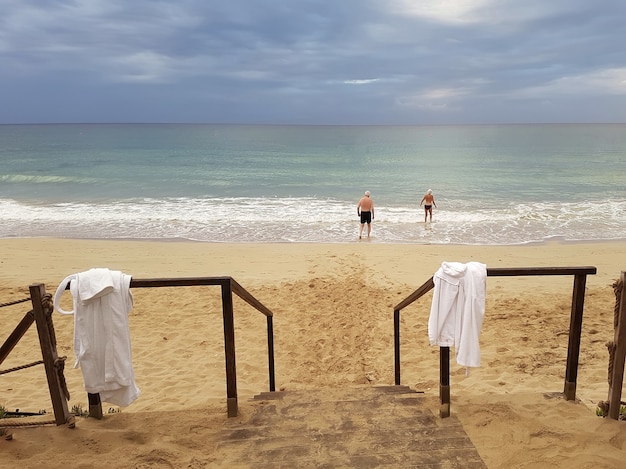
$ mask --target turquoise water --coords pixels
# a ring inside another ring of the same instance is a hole
[[[355,205],[365,190],[371,191],[376,209],[372,242],[483,244],[523,244],[551,239],[578,240],[626,239],[626,125],[379,126],[110,125],[0,125],[0,237],[53,236],[87,238],[191,239],[214,242],[354,242],[359,231]],[[437,205],[432,224],[424,224],[420,200],[428,188],[432,188]]]

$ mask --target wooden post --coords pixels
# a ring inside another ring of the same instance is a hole
[[[619,420],[624,373],[624,369],[626,358],[626,272],[621,271],[621,292],[619,302],[620,307],[617,320],[614,336],[615,352],[613,358],[613,365],[608,399],[609,401],[609,418]]]
[[[238,413],[237,388],[236,375],[235,347],[234,324],[232,290],[229,280],[221,284],[224,333],[225,355],[227,394],[227,409],[228,417],[236,417]]]
[[[89,416],[98,419],[102,419],[103,415],[100,394],[98,393],[88,393]]]
[[[42,354],[55,417],[55,421],[57,425],[61,425],[71,422],[71,417],[68,408],[67,402],[55,364],[58,357],[56,347],[49,328],[46,313],[43,307],[42,300],[46,293],[44,284],[34,284],[29,287],[35,320],[37,327]]]
[[[266,320],[267,324],[268,346],[269,379],[269,391],[274,393],[275,389],[275,365],[274,352],[273,329],[273,317],[268,315]]]
[[[34,321],[34,314],[32,310],[27,312],[23,318],[18,325],[6,340],[0,349],[0,364],[4,361],[9,354],[25,333],[30,327]]]
[[[586,278],[586,274],[575,274],[574,281],[571,312],[569,336],[568,350],[564,388],[564,395],[567,400],[575,400],[576,396],[576,386],[580,347],[585,292]]]
[[[394,313],[394,338],[395,374],[395,385],[401,385],[400,372],[400,310],[395,308]]]
[[[449,363],[450,359],[450,347],[440,347],[440,417],[445,418],[450,416],[450,367]]]

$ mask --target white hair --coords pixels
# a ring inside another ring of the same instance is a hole
[[[428,189],[427,194],[432,194],[432,190],[430,189]]]
[[[370,191],[365,191],[365,196],[370,196]]]

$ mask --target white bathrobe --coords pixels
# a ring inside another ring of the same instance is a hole
[[[97,268],[69,276],[62,281],[57,290],[54,299],[54,306],[61,314],[74,314],[74,348],[76,356],[75,368],[80,367],[83,375],[85,390],[89,393],[99,393],[101,400],[115,405],[126,406],[133,402],[141,392],[136,385],[132,363],[130,335],[128,319],[133,303],[130,287],[131,276],[107,269]],[[73,311],[64,311],[59,305],[61,297],[69,282],[73,299]]]
[[[479,336],[482,326],[485,310],[486,272],[486,265],[478,262],[470,262],[466,264],[455,262],[443,262],[433,277],[434,290],[428,326],[428,330],[430,345],[446,346],[455,348],[457,364],[467,367],[480,367],[480,360]]]

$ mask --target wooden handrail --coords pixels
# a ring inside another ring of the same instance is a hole
[[[222,304],[224,327],[224,335],[226,370],[227,398],[227,409],[229,417],[235,417],[238,413],[235,350],[234,324],[232,295],[233,293],[267,317],[269,389],[271,392],[275,391],[275,372],[273,326],[273,313],[251,294],[231,277],[227,276],[215,277],[160,278],[144,279],[131,278],[130,288],[178,287],[185,286],[220,286],[222,293]],[[88,398],[99,406],[99,400],[93,395]]]
[[[487,268],[487,276],[528,276],[573,275],[574,279],[566,370],[564,393],[566,400],[574,400],[576,396],[576,385],[581,336],[586,276],[597,274],[597,268],[592,266],[584,266],[582,267],[529,267],[507,268]],[[400,311],[420,298],[435,287],[432,277],[394,307],[394,349],[395,371],[395,384],[400,386]],[[449,347],[440,347],[440,397],[441,403],[440,416],[445,417],[449,416],[450,395],[449,391]]]
[[[268,317],[272,317],[273,313],[248,292],[238,283],[233,279],[231,279],[231,287],[233,292],[238,295],[241,299],[245,301],[250,305]]]

